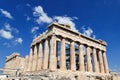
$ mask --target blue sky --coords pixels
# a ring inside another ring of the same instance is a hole
[[[23,56],[29,54],[29,48],[33,38],[45,31],[47,29],[47,25],[54,21],[56,21],[60,23],[67,23],[72,26],[72,29],[80,32],[88,36],[93,38],[105,40],[108,44],[107,49],[107,55],[110,69],[120,71],[120,62],[119,64],[120,50],[119,44],[120,38],[120,0],[68,0],[70,1],[64,0],[15,0],[11,0],[13,1],[7,0],[1,0],[0,3],[0,67],[3,67],[4,65],[5,60],[5,56],[7,56],[14,52],[18,52]]]

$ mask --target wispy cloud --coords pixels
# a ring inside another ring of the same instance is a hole
[[[27,2],[26,6],[30,7],[32,6],[28,3]]]
[[[14,36],[11,34],[12,33],[3,29],[1,29],[0,32],[0,36],[6,39],[12,39]]]
[[[1,13],[6,17],[10,19],[13,19],[12,14],[11,16],[10,12],[6,11],[7,10],[0,9]]]
[[[96,38],[95,34],[94,36],[93,34],[93,30],[89,27],[85,28],[85,26],[82,26],[83,34],[87,36],[92,38]]]
[[[34,27],[31,29],[31,33],[35,33],[39,28],[40,27]]]
[[[54,19],[55,20],[59,23],[62,24],[66,24],[71,26],[72,30],[77,31],[78,31],[75,26],[75,23],[73,22],[74,18],[69,17],[65,16],[55,16]]]
[[[73,21],[79,18],[75,17],[71,17],[65,16],[56,16],[50,17],[46,14],[48,13],[45,13],[42,7],[43,6],[38,6],[34,8],[34,12],[33,13],[34,17],[36,17],[36,22],[39,24],[45,23],[49,23],[54,22],[54,21],[59,23],[62,24],[66,24],[71,26],[72,28],[72,30],[77,31],[78,31],[75,27],[75,23]]]
[[[11,47],[10,43],[4,42],[6,43],[3,43],[4,46]]]
[[[110,72],[118,72],[120,75],[120,66],[117,64],[116,64],[111,67],[113,68],[110,68]]]
[[[27,21],[30,21],[31,19],[28,15],[26,18]]]
[[[10,27],[12,26],[8,23],[6,23],[4,24],[5,30],[12,32],[13,31],[17,33],[19,32],[19,30],[13,27]]]
[[[11,24],[5,23],[4,25],[6,30],[11,31],[12,31],[12,29],[10,25]]]
[[[23,40],[22,38],[17,38],[15,41],[16,44],[19,44],[17,43],[22,44]]]
[[[33,27],[31,30],[32,35],[33,33],[33,37],[34,39],[37,35],[37,30],[39,30],[39,27]]]
[[[33,16],[34,15],[36,17],[38,17],[36,20],[37,23],[40,24],[43,22],[44,23],[51,23],[53,21],[52,18],[51,18],[47,15],[48,14],[44,12],[42,7],[40,6],[38,6],[34,8]]]
[[[0,38],[2,39],[3,38],[8,40],[8,42],[5,40],[3,44],[4,46],[8,47],[12,47],[12,45],[21,44],[22,44],[23,40],[22,38],[17,38],[16,36],[16,32],[18,35],[19,30],[17,28],[11,27],[12,26],[8,23],[4,23],[4,27],[1,29],[0,30]]]

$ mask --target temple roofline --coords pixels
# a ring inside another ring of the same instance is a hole
[[[104,41],[100,39],[101,40],[95,40],[95,39],[82,34],[79,32],[73,30],[69,28],[67,28],[64,26],[58,23],[54,22],[52,23],[47,27],[49,28],[55,26],[59,27],[63,29],[68,30],[73,33],[79,35],[80,35],[80,36],[93,41],[103,45],[106,46],[107,46],[107,43]]]

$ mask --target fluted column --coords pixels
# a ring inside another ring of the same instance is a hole
[[[75,49],[74,42],[71,42],[70,47],[70,62],[71,70],[75,71],[76,69],[76,60],[75,53]]]
[[[91,48],[88,46],[86,49],[87,62],[87,70],[88,72],[92,72],[92,68],[91,57],[90,55],[91,51],[90,52]]]
[[[37,70],[41,70],[42,68],[42,61],[43,53],[42,49],[43,49],[42,45],[42,41],[39,45],[39,49],[38,60]]]
[[[108,63],[107,60],[106,53],[104,51],[103,55],[104,67],[105,73],[109,73]]]
[[[103,59],[101,49],[99,52],[99,60],[100,72],[103,73],[104,73],[104,68],[103,63]]]
[[[79,46],[79,70],[83,72],[85,71],[84,62],[84,58],[83,49],[83,45],[81,43]]]
[[[50,53],[50,64],[49,69],[52,70],[56,70],[57,66],[56,51],[56,36],[54,35],[52,35],[51,40],[51,44],[50,48],[51,46],[50,50],[51,48]]]
[[[96,49],[94,48],[93,47],[93,51],[94,63],[94,71],[98,73],[99,72],[98,65],[97,57],[96,53]]]
[[[33,60],[32,71],[36,71],[37,69],[37,45],[35,45],[34,48]]]
[[[43,67],[43,69],[48,69],[48,60],[49,52],[48,39],[45,40],[45,45],[44,54]]]
[[[33,50],[31,46],[30,51],[29,60],[28,67],[28,71],[32,71],[32,65],[33,61],[32,63],[33,59],[32,61],[33,57]]]
[[[62,70],[66,70],[66,52],[65,45],[65,41],[64,37],[61,41],[61,47],[60,60],[60,69]]]

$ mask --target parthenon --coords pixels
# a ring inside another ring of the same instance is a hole
[[[94,74],[98,74],[98,76],[102,74],[104,75],[102,76],[109,75],[109,71],[107,59],[106,54],[106,48],[107,44],[105,41],[101,40],[97,40],[86,36],[78,32],[71,29],[71,26],[54,22],[48,26],[48,30],[47,30],[42,34],[35,38],[31,44],[30,49],[30,54],[25,57],[25,63],[24,67],[23,74],[34,73],[34,72],[38,73],[42,71],[49,71],[53,72],[60,71],[65,72],[69,71],[74,72],[90,73]],[[102,79],[104,80],[109,80],[107,79]],[[100,80],[102,80],[101,79],[97,79]]]
[[[28,60],[28,64],[26,64],[26,71],[38,71],[42,69],[46,70],[47,69],[51,70],[55,70],[59,69],[65,71],[63,70],[68,70],[68,69],[73,71],[80,70],[78,71],[83,71],[99,73],[103,73],[107,74],[109,73],[107,60],[106,55],[106,45],[107,45],[104,41],[100,40],[96,40],[85,36],[79,33],[72,30],[71,31],[71,27],[67,25],[57,24],[59,23],[54,23],[50,25],[49,24],[49,29],[45,32],[33,40],[33,41],[30,48],[30,55],[28,56],[26,56],[26,60]],[[60,43],[60,54],[58,54],[57,48],[58,50],[58,43]]]

